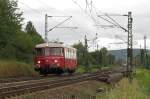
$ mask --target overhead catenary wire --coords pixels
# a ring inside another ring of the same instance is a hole
[[[116,22],[115,21],[116,20],[114,20],[107,15],[105,14],[102,15],[109,17],[108,18],[112,20],[113,20],[113,22],[112,22],[106,18],[105,18],[101,16],[99,16],[100,18],[110,23],[111,24],[112,24],[117,27],[117,26],[124,29],[125,30],[123,27]],[[97,10],[95,6],[93,6],[93,2],[91,1],[92,2],[91,7],[91,8],[95,10],[96,15],[97,16],[98,16],[98,12],[96,10]],[[92,18],[92,12],[90,12],[91,16]],[[87,1],[88,0],[86,0],[87,4],[88,5],[89,5]],[[94,21],[98,23],[100,22]],[[110,26],[113,28],[115,27]],[[101,11],[101,13],[102,13],[102,12]],[[98,26],[98,25],[97,24],[97,26]],[[106,25],[105,24],[105,26],[106,26]]]
[[[72,16],[69,17],[63,21],[52,28],[48,31],[48,32],[59,26],[64,23],[68,20],[72,18]]]
[[[25,6],[37,14],[42,15],[44,14],[37,9],[35,9],[31,7],[27,4],[23,2],[19,1],[19,3]],[[55,9],[51,7],[45,3],[40,0],[35,0],[44,6],[45,5],[48,7],[52,9]],[[42,10],[44,10],[43,8]],[[49,11],[49,10],[48,9],[48,11]],[[67,17],[67,16],[66,15],[66,17]]]
[[[114,23],[105,18],[101,16],[97,16],[104,20],[115,26],[116,26],[118,25]]]
[[[89,4],[88,0],[86,0],[86,6],[88,6],[89,14],[91,18],[96,24],[100,22],[96,20],[98,19],[94,19],[96,18],[94,17],[92,12],[94,7],[93,5],[93,1],[91,0]],[[89,8],[89,6],[90,6],[90,7]]]
[[[79,5],[77,1],[73,0],[71,1],[78,6],[81,10],[82,11],[95,22],[96,22],[96,20],[91,14],[90,12],[90,14],[86,12],[88,11],[86,11]]]
[[[96,15],[102,19],[114,25],[114,26],[116,26],[116,27],[120,28],[126,31],[128,30],[123,27],[116,21],[112,18],[107,13],[103,13],[100,11],[102,13],[102,15],[98,15],[98,12],[96,11],[97,10],[95,6],[92,5],[93,8],[93,7],[96,13]],[[114,16],[126,16],[127,15],[113,14]],[[105,18],[101,16],[106,16],[107,18]],[[106,19],[109,18],[110,20]],[[112,27],[113,29],[114,27]],[[111,20],[111,21],[110,21]]]
[[[107,14],[104,14],[110,19],[121,28],[126,31],[129,31],[123,27],[117,22]]]
[[[71,27],[65,26],[61,27],[57,27],[57,25],[61,24],[63,22],[60,23],[53,27],[54,28],[65,28],[72,29],[70,28],[75,29],[79,28],[77,27]],[[54,17],[59,17],[57,18],[62,17],[69,17],[71,16],[67,16],[68,14],[66,16],[66,13],[64,14],[65,16],[48,16],[48,17],[52,17],[51,18],[54,22],[58,23],[58,21],[56,21],[52,18]],[[37,0],[39,3],[44,5],[52,9],[55,9],[51,7],[47,4],[40,0]],[[67,20],[63,21],[64,24],[65,21]],[[64,13],[64,12],[63,11],[63,13]],[[72,18],[72,15],[71,17]],[[68,21],[69,21],[69,20],[68,19]],[[51,30],[51,29],[50,28],[50,30]]]
[[[41,1],[42,0],[37,0],[39,3],[51,8],[53,7],[51,7],[47,4]]]
[[[37,14],[40,15],[43,13],[39,12],[39,10],[35,9],[24,3],[20,1],[19,2],[19,3],[25,6],[30,9]]]
[[[109,24],[109,27],[114,28],[114,27],[121,28],[125,30],[127,29],[124,28],[119,24],[113,20],[112,21],[112,17],[111,19],[107,14],[107,16],[104,14],[103,14],[105,17],[99,16],[100,18],[108,22],[109,23],[113,25],[110,26]],[[95,22],[97,23],[95,24],[100,23],[93,17],[92,13],[93,14],[91,10],[89,8],[89,2],[88,4],[87,0],[86,1],[86,10],[88,9],[89,9],[90,14],[87,13],[87,11],[85,12],[84,9],[78,4],[79,3],[74,0],[71,0],[77,5],[78,5],[81,10],[84,11],[84,13],[85,13],[91,17],[91,19]],[[96,15],[97,17],[98,15],[98,13],[96,9],[93,5],[92,3],[91,8],[94,8]],[[105,27],[107,26],[105,25],[100,25]],[[108,18],[105,18],[106,16]],[[98,26],[98,25],[97,24],[97,26]]]
[[[96,20],[92,15],[90,11],[90,14],[86,12],[88,11],[86,11],[79,5],[77,1],[73,0],[71,1],[75,4],[87,15],[95,22],[96,22]],[[86,8],[90,8],[89,7],[87,0],[86,1]]]
[[[28,5],[26,3],[19,1],[20,4],[24,5],[26,7],[34,12],[37,14],[41,16],[43,16],[43,13],[36,9],[33,8]],[[41,1],[41,0],[37,0],[37,2],[39,2],[40,4],[48,6],[48,7],[52,8],[52,7],[49,6],[50,6]],[[49,16],[49,17],[62,17],[62,16]],[[69,16],[63,16],[63,17],[69,17]],[[52,19],[54,21],[57,22],[54,19]],[[63,27],[60,27],[60,28],[63,28]],[[53,8],[54,9],[54,8]],[[44,9],[43,10],[44,10]]]
[[[41,0],[38,0],[36,1],[45,6],[46,6],[50,9],[56,9],[50,6],[46,3]],[[59,11],[62,13],[64,13],[62,14],[67,16],[68,15],[71,15],[63,11]],[[50,12],[51,13],[49,9],[48,12]]]

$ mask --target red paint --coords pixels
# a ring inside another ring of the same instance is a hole
[[[65,66],[64,57],[62,56],[39,56],[35,57],[35,65],[38,66],[39,64],[40,68],[44,68],[49,67],[49,68],[58,67],[64,68]],[[40,63],[37,62],[40,61]],[[57,59],[57,63],[56,61]]]
[[[71,69],[75,69],[77,66],[77,60],[75,59],[65,59],[65,67]]]
[[[57,48],[62,48],[62,54],[60,55],[47,55],[49,56],[41,55],[37,55],[34,60],[34,63],[36,67],[34,68],[40,68],[38,69],[45,68],[49,68],[47,69],[54,68],[58,68],[56,67],[63,69],[61,70],[67,69],[74,70],[77,66],[76,51],[76,49],[69,47],[59,47]],[[53,47],[49,47],[45,46],[47,47],[43,47],[40,49],[49,48],[51,49]]]

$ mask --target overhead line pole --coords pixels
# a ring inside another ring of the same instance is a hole
[[[130,79],[132,79],[133,67],[133,39],[132,28],[132,24],[133,20],[132,17],[132,13],[130,12],[128,12],[128,37],[127,41],[128,39],[127,50],[127,70],[128,74],[127,77],[128,75]]]
[[[133,21],[132,16],[132,12],[128,12],[128,14],[126,15],[116,15],[119,16],[127,16],[128,18],[128,29],[126,29],[119,24],[113,19],[109,16],[111,15],[106,14],[102,15],[99,15],[97,16],[108,22],[114,25],[115,26],[117,26],[122,29],[126,32],[128,32],[127,45],[127,76],[132,79],[133,67],[134,69],[133,64],[133,40],[132,27],[132,23]],[[110,21],[102,17],[102,16],[106,16],[114,22],[112,22]]]
[[[144,36],[144,64],[145,68],[149,68],[146,66],[148,66],[147,61],[147,51],[146,42],[147,38],[148,37]]]
[[[48,37],[47,39],[48,35],[48,15],[46,13],[45,18],[45,42],[48,43]]]

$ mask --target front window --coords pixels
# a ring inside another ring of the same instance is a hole
[[[63,48],[37,48],[36,51],[37,56],[44,56],[55,55],[59,55],[63,56]]]
[[[42,48],[38,48],[34,50],[36,50],[36,55],[39,56],[43,56],[44,54],[44,49]]]

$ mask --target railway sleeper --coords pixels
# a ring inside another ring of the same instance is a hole
[[[86,76],[78,77],[71,79],[68,80],[68,79],[61,81],[63,82],[54,81],[55,83],[50,82],[44,83],[40,84],[42,83],[33,85],[31,83],[30,87],[29,85],[24,86],[26,85],[21,86],[17,86],[9,89],[9,88],[4,89],[6,90],[1,90],[2,94],[1,93],[1,97],[7,97],[12,96],[17,94],[15,93],[20,94],[22,94],[30,92],[38,91],[46,89],[54,88],[60,86],[62,86],[78,82],[82,81],[89,80],[95,77],[96,79],[97,75],[90,76],[90,78],[87,74]]]
[[[63,79],[55,81],[51,81],[39,82],[35,84],[33,83],[22,85],[16,86],[18,85],[14,86],[10,87],[12,88],[7,87],[9,88],[2,88],[0,91],[1,95],[0,99],[3,99],[3,97],[7,97],[11,96],[16,95],[17,92],[18,95],[31,92],[39,91],[47,89],[55,88],[57,87],[64,86],[75,83],[79,82],[93,79],[97,79],[99,78],[100,80],[104,80],[108,81],[109,76],[111,79],[111,77],[113,78],[112,74],[111,76],[107,75],[110,73],[106,72],[98,72],[100,73],[86,74],[82,76],[79,76],[67,79]]]

